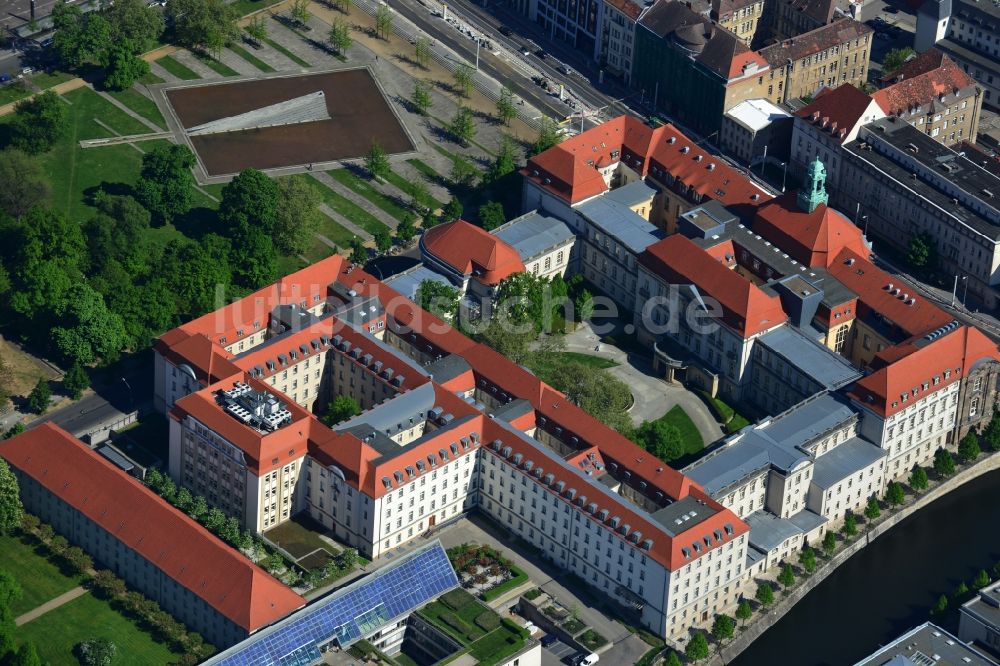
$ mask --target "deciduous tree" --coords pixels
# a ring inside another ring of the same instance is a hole
[[[130,39],[124,38],[112,43],[104,53],[102,57],[102,63],[106,69],[105,86],[112,90],[124,90],[131,87],[136,81],[150,73],[149,63],[136,55],[136,47]]]
[[[514,172],[517,167],[517,157],[514,143],[508,135],[502,135],[498,147],[497,153],[486,175],[486,180],[490,182],[495,182],[507,175]]]
[[[503,86],[496,104],[497,120],[505,126],[509,126],[511,121],[515,118],[517,114],[515,105],[513,101],[513,92],[505,86]]]
[[[935,264],[934,240],[928,234],[917,234],[912,237],[906,257],[907,264],[913,269],[919,271],[931,268]]]
[[[970,432],[960,440],[958,448],[958,455],[960,460],[964,463],[972,462],[982,453],[979,445],[978,438],[974,432]]]
[[[236,226],[231,238],[232,245],[230,263],[233,270],[232,277],[235,284],[251,289],[256,289],[275,281],[278,276],[277,255],[271,236],[262,225],[256,225],[249,223],[241,223]]]
[[[886,501],[894,508],[902,504],[905,500],[905,492],[901,483],[893,481],[888,484],[886,494]]]
[[[19,218],[50,195],[51,187],[38,161],[23,151],[15,148],[8,148],[0,152],[0,183],[4,183],[0,190],[0,210],[13,218]]]
[[[799,556],[799,562],[800,564],[806,572],[811,574],[816,569],[817,565],[816,555],[812,548],[806,546],[801,552]]]
[[[361,413],[361,409],[356,399],[348,395],[339,395],[330,403],[323,418],[323,422],[330,426],[334,426],[355,416]]]
[[[936,450],[934,458],[934,469],[941,477],[947,477],[953,474],[955,470],[955,463],[951,453],[944,448]]]
[[[125,345],[127,337],[121,317],[109,310],[102,295],[85,283],[72,286],[65,301],[55,308],[59,325],[52,328],[50,333],[55,350],[67,361],[90,364],[102,359],[115,359]]]
[[[62,384],[72,399],[76,400],[81,396],[82,392],[90,387],[90,379],[84,367],[79,361],[75,361],[63,377]]]
[[[841,530],[846,537],[854,537],[857,533],[857,518],[853,512],[848,511],[845,515],[844,522]]]
[[[282,253],[292,255],[304,252],[309,246],[319,225],[321,213],[319,207],[321,200],[317,191],[304,178],[282,178],[277,181],[278,197],[278,206],[271,236],[275,246]]]
[[[29,154],[38,154],[49,151],[65,134],[69,125],[69,118],[66,104],[53,91],[48,91],[17,103],[14,116],[10,125],[12,145]]]
[[[795,580],[795,573],[790,564],[785,564],[777,577],[778,582],[786,589],[792,586]]]
[[[376,10],[375,20],[376,36],[388,40],[391,31],[392,19],[391,11],[387,4],[380,2]]]
[[[156,44],[164,29],[164,16],[162,11],[141,0],[116,0],[115,2],[106,4],[102,10],[102,15],[109,23],[111,30],[111,39],[112,43],[126,39],[131,40],[135,54],[152,49]]]
[[[460,294],[459,290],[452,286],[435,280],[424,280],[419,285],[414,299],[421,308],[441,319],[450,322],[454,321],[458,313]]]
[[[869,500],[864,512],[865,517],[871,522],[881,516],[881,511],[878,500],[873,495]]]
[[[431,44],[429,38],[425,36],[418,36],[414,43],[414,56],[417,63],[422,69],[427,69],[431,56]]]
[[[264,173],[256,169],[249,168],[243,170],[222,189],[219,211],[219,220],[231,230],[238,230],[243,224],[258,228],[268,235],[274,230],[279,206],[279,190],[275,182]]]
[[[260,47],[267,37],[268,33],[266,19],[262,16],[253,16],[243,29],[247,37],[255,46]]]
[[[353,42],[349,26],[345,20],[341,18],[334,18],[331,24],[330,30],[328,34],[328,40],[331,47],[335,52],[341,55],[345,55],[347,51],[351,46]]]
[[[187,145],[177,144],[155,148],[143,156],[140,176],[135,188],[136,197],[142,205],[154,214],[167,222],[191,209],[194,180],[191,170],[197,160]]]
[[[301,26],[305,26],[312,17],[312,15],[309,9],[309,0],[293,0],[290,9],[290,14],[295,21]]]
[[[746,621],[750,619],[752,615],[752,610],[750,604],[745,600],[741,600],[735,612],[735,617],[740,620],[741,623],[745,625]]]
[[[383,179],[390,173],[391,169],[389,161],[385,151],[377,141],[373,141],[369,149],[364,158],[365,167],[372,178],[378,178]]]
[[[915,466],[911,473],[908,483],[909,483],[910,487],[917,491],[925,490],[929,486],[929,481],[927,473],[923,467]]]
[[[907,60],[911,56],[915,54],[914,48],[906,47],[900,48],[890,49],[883,58],[882,63],[882,72],[883,76],[892,74],[902,66]]]
[[[469,109],[463,106],[459,106],[454,116],[448,126],[448,130],[459,144],[466,146],[475,138],[476,130],[472,113]]]
[[[19,485],[16,477],[5,460],[0,459],[0,534],[9,534],[20,526],[24,513],[19,492]]]
[[[47,381],[43,377],[36,382],[34,387],[27,397],[27,405],[29,410],[42,415],[48,408],[51,397],[51,390]]]
[[[662,461],[667,462],[673,461],[684,454],[684,443],[680,432],[677,427],[660,420],[645,421],[638,429],[635,436],[637,443]]]
[[[724,614],[716,615],[712,628],[712,634],[715,639],[721,643],[729,640],[734,636],[736,625],[735,620],[731,617]]]
[[[185,46],[204,49],[210,52],[217,53],[227,44],[238,38],[239,30],[237,23],[238,13],[234,7],[223,0],[170,0],[166,8],[166,18],[173,26],[176,41]]]
[[[392,238],[389,229],[385,227],[379,227],[373,234],[373,239],[377,252],[384,254],[386,252],[392,247]]]
[[[837,543],[835,533],[832,531],[827,531],[824,537],[822,544],[823,552],[829,557],[835,551]]]
[[[491,231],[503,225],[506,221],[503,205],[499,202],[495,201],[491,201],[482,205],[479,210],[479,218],[482,226],[486,231]]]
[[[428,86],[424,81],[416,80],[414,84],[414,88],[411,100],[418,113],[423,116],[427,116],[429,111],[433,104],[433,100]]]
[[[697,631],[693,636],[686,646],[685,651],[686,656],[692,661],[699,661],[709,657],[709,648],[707,640],[703,632]]]
[[[536,155],[554,146],[559,143],[560,139],[556,123],[551,119],[547,117],[543,117],[540,122],[537,137],[532,147],[532,155]]]

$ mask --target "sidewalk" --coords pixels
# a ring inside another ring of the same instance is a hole
[[[85,587],[78,586],[59,596],[44,603],[30,611],[21,615],[15,619],[15,626],[21,626],[89,592]]]

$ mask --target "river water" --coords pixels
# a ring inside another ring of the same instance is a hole
[[[798,603],[794,608],[732,662],[733,666],[850,666],[908,629],[929,619],[929,611],[940,594],[950,595],[962,580],[970,581],[979,569],[989,570],[1000,558],[1000,471],[994,471],[968,483],[912,515],[853,556]]]

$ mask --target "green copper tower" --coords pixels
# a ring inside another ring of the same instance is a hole
[[[797,197],[797,203],[800,209],[809,213],[813,212],[819,205],[828,203],[828,195],[825,188],[826,171],[822,162],[818,158],[809,164],[804,185],[799,191]]]

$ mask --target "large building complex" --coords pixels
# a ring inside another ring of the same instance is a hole
[[[858,662],[853,666],[873,666],[921,664],[937,664],[941,666],[996,666],[998,662],[960,640],[937,625],[928,622],[905,633],[867,657]]]
[[[160,604],[163,609],[220,648],[239,642],[304,605],[306,601],[151,491],[61,429],[45,423],[9,441],[0,443],[0,454],[17,474],[24,508],[52,526],[60,534],[89,553],[101,567],[107,567],[135,589]]]
[[[859,228],[827,204],[826,170],[813,160],[803,189],[774,200],[668,125],[653,130],[632,118],[618,118],[532,158],[523,170],[526,214],[490,234],[460,221],[425,234],[422,271],[466,288],[467,296],[487,302],[506,276],[525,270],[544,276],[580,272],[633,316],[661,371],[742,403],[761,419],[681,474],[583,412],[535,376],[418,308],[410,299],[339,257],[332,257],[163,336],[157,343],[156,399],[171,418],[170,473],[257,532],[264,531],[302,511],[370,558],[383,557],[429,530],[474,510],[488,515],[612,598],[639,610],[644,625],[673,639],[734,605],[756,576],[822,535],[885,488],[992,413],[1000,354],[980,332],[960,324],[869,261],[870,247]],[[362,413],[328,428],[313,415],[338,395],[352,395]],[[699,331],[683,313],[703,312],[710,328]],[[392,280],[413,294],[414,273]]]

